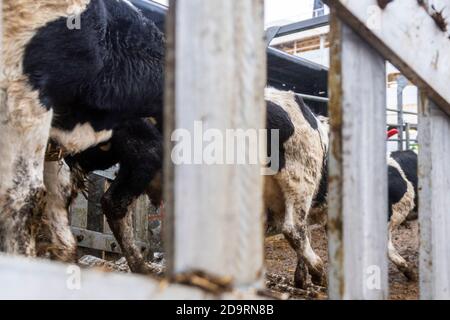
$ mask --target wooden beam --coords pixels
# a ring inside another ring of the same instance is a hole
[[[145,195],[138,198],[132,207],[134,223],[135,240],[142,243],[146,243],[145,248],[149,247],[149,223],[150,211],[152,207],[149,198]]]
[[[420,146],[419,155],[419,197],[420,201],[419,210],[420,234],[420,293],[422,299],[450,299],[450,194],[450,118],[445,114],[429,99],[423,94],[420,99],[419,112],[419,142]]]
[[[71,227],[72,232],[77,240],[77,244],[79,247],[91,249],[113,253],[121,253],[121,250],[113,234],[109,234],[97,232],[76,227]],[[149,249],[151,247],[147,241],[136,239],[136,244],[143,252]]]
[[[193,142],[203,141],[201,136],[194,136],[194,122],[200,120],[204,130],[217,129],[225,136],[226,129],[260,129],[265,127],[264,89],[266,82],[266,60],[263,19],[263,0],[224,1],[220,0],[172,1],[168,25],[168,59],[166,73],[166,146],[174,145],[170,138],[174,129],[182,128],[190,132]],[[263,271],[263,232],[262,203],[263,181],[259,165],[183,164],[175,166],[171,160],[172,147],[167,149],[165,170],[166,204],[168,218],[166,226],[169,268],[172,273],[188,272],[194,270],[200,270],[219,276],[231,277],[236,285],[251,285],[261,279]],[[203,156],[195,148],[193,157]],[[258,146],[252,145],[248,153]]]
[[[4,65],[3,56],[3,47],[2,49],[3,44],[3,0],[0,0],[0,8],[2,8],[2,10],[0,10],[0,38],[2,41],[0,41],[0,70],[3,70],[3,63]],[[1,95],[0,98],[2,98]]]
[[[327,4],[336,9],[336,14],[366,41],[370,44],[392,63],[407,77],[438,104],[440,108],[450,115],[450,87],[448,86],[450,58],[450,41],[448,33],[442,31],[426,9],[413,0],[397,0],[389,3],[384,10],[379,7],[376,0],[326,0]],[[438,10],[446,8],[448,14],[448,2],[443,0],[435,0],[435,5]]]
[[[87,217],[87,229],[93,231],[103,233],[105,225],[105,219],[103,211],[101,205],[101,199],[104,193],[105,193],[107,180],[103,177],[95,174],[89,174],[88,196]]]
[[[70,226],[86,229],[87,225],[87,214],[88,202],[86,198],[85,198],[83,194],[79,193],[75,200],[73,202],[69,210],[70,222]]]
[[[101,272],[79,268],[73,265],[67,265],[46,261],[39,261],[18,257],[0,256],[0,300],[114,300],[192,300],[215,299],[260,299],[262,298],[248,291],[237,291],[214,294],[208,293],[198,288],[154,280],[148,276],[128,275]]]
[[[347,26],[341,23],[335,14],[331,16],[331,65],[329,78],[331,129],[331,150],[329,170],[329,254],[330,258],[329,273],[329,295],[331,299],[387,299],[387,294],[387,169],[385,136],[386,126],[385,108],[386,104],[386,75],[385,60],[373,50],[355,33]]]

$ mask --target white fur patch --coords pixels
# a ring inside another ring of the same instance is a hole
[[[325,117],[319,116],[318,118],[317,116],[318,122],[318,128],[321,139],[324,149],[325,150],[327,151],[329,148],[329,131],[330,133],[329,119]]]
[[[44,182],[47,190],[46,199],[46,205],[43,214],[42,224],[41,228],[45,235],[50,241],[50,250],[56,253],[57,258],[63,261],[69,261],[76,256],[76,242],[72,233],[69,225],[68,206],[72,191],[72,185],[70,171],[69,167],[64,162],[46,162],[44,172]]]
[[[43,205],[44,192],[43,177],[45,150],[48,141],[53,112],[43,108],[39,100],[39,93],[30,87],[27,78],[23,73],[23,63],[24,50],[39,28],[56,19],[67,16],[68,7],[79,8],[80,13],[86,7],[90,0],[8,0],[3,2],[2,13],[3,18],[2,69],[0,73],[0,151],[1,157],[0,170],[0,247],[6,252],[12,254],[22,254],[31,256],[35,254],[35,224]]]
[[[84,124],[79,124],[71,131],[67,131],[59,129],[53,128],[52,127],[50,135],[52,139],[53,139],[63,147],[65,148],[68,153],[75,154],[84,151],[89,148],[97,145],[108,140],[112,137],[112,130],[95,131],[89,123]]]
[[[399,224],[401,224],[406,218],[410,212],[414,209],[415,205],[414,198],[415,200],[415,194],[414,187],[411,182],[407,179],[406,175],[398,162],[393,159],[394,158],[388,157],[388,165],[394,168],[399,172],[401,176],[405,181],[407,185],[407,190],[402,198],[398,203],[394,204],[392,209],[393,215],[391,219],[400,220]]]
[[[401,167],[399,163],[392,158],[388,156],[388,165],[396,169],[400,174],[407,184],[407,190],[404,195],[400,200],[400,201],[392,206],[392,215],[391,219],[389,223],[388,236],[388,253],[389,257],[394,264],[402,271],[408,270],[408,264],[404,258],[400,256],[397,250],[396,250],[392,241],[393,232],[397,228],[403,223],[410,212],[414,209],[415,205],[414,198],[415,200],[415,193],[414,188],[411,182],[407,179],[406,175]]]

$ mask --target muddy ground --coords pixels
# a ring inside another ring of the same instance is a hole
[[[289,284],[293,285],[292,281],[295,268],[296,258],[294,252],[282,235],[267,238],[265,243],[266,251],[266,262],[268,274],[280,276],[290,282]],[[418,270],[418,248],[419,244],[418,235],[418,221],[408,222],[394,233],[394,244],[398,251],[408,262],[414,266],[416,274]],[[389,264],[390,300],[414,300],[419,298],[418,282],[409,282],[396,268],[390,261]],[[328,262],[327,251],[327,242],[324,229],[318,228],[312,232],[312,243],[314,248],[323,260],[326,266]],[[327,299],[326,293],[320,293],[314,297],[306,293],[300,293],[288,291],[278,288],[273,289],[278,292],[288,293],[291,298],[298,299]]]
[[[265,248],[267,275],[267,285],[270,290],[266,294],[273,298],[310,299],[327,299],[326,288],[315,288],[314,290],[307,292],[295,289],[293,285],[293,276],[295,271],[296,257],[294,252],[282,235],[265,238]],[[419,245],[418,234],[418,221],[406,222],[399,230],[394,233],[394,244],[400,254],[414,267],[416,274],[418,270],[418,249]],[[390,261],[389,264],[390,300],[414,300],[419,298],[418,282],[409,282],[397,269]],[[105,256],[91,250],[83,249],[79,248],[79,256],[91,255],[80,260],[80,264],[84,267],[93,267],[100,268],[104,271],[114,271],[125,272],[129,270],[121,265],[127,263],[121,260],[110,267],[106,267],[107,260],[111,261],[115,261],[121,257],[115,255]],[[324,229],[317,227],[312,232],[312,244],[314,249],[324,261],[326,268],[328,263],[327,250],[327,241]],[[96,258],[92,257],[92,255],[106,259],[101,261]]]

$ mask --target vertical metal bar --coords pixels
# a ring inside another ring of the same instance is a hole
[[[369,46],[348,27],[338,20],[333,8],[331,28],[331,63],[329,83],[330,88],[331,142],[329,189],[329,271],[329,295],[331,299],[386,299],[388,295],[387,266],[387,237],[386,216],[383,212],[387,214],[387,175],[386,152],[386,83],[385,60]],[[360,103],[365,100],[365,107],[361,110]],[[361,77],[368,81],[360,81]]]
[[[221,0],[172,1],[169,19],[168,47],[166,77],[166,146],[173,144],[171,137],[174,129],[182,129],[189,135],[194,146],[190,163],[183,162],[174,164],[170,150],[166,153],[165,176],[168,221],[170,233],[167,234],[169,271],[172,275],[200,270],[206,273],[231,278],[237,286],[252,286],[261,280],[263,268],[263,226],[262,213],[263,179],[260,165],[244,165],[206,164],[203,159],[202,130],[211,129],[225,137],[227,132],[239,129],[257,131],[265,127],[264,89],[266,82],[266,50],[264,41],[263,14],[264,0],[225,1]],[[253,152],[259,146],[251,145],[248,153]]]
[[[0,41],[0,70],[3,70],[3,62],[4,64],[3,57],[3,2],[4,1],[0,0]]]
[[[406,150],[410,150],[411,146],[411,142],[410,135],[411,126],[410,123],[406,123],[405,128],[405,134],[406,146]]]
[[[404,130],[405,132],[404,123],[404,115],[403,94],[404,90],[408,83],[408,80],[402,75],[400,75],[397,79],[397,96],[398,122],[399,137],[398,148],[400,151],[404,150]]]
[[[450,226],[450,168],[449,164],[450,154],[450,139],[445,137],[450,137],[450,117],[442,111],[429,99],[423,94],[419,103],[419,141],[420,145],[419,154],[419,197],[420,201],[419,212],[420,234],[420,291],[421,299],[450,299],[450,238],[449,234]]]

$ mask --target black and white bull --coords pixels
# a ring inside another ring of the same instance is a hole
[[[388,217],[389,221],[388,230],[388,254],[390,259],[396,266],[407,278],[412,280],[416,278],[415,274],[404,258],[400,256],[398,252],[395,248],[392,241],[393,233],[397,228],[407,220],[411,220],[417,218],[418,198],[418,155],[413,151],[398,151],[390,154],[387,159],[388,167],[388,206],[389,212]],[[314,201],[314,208],[311,223],[322,225],[326,225],[326,214],[327,204],[326,204],[328,188],[327,177],[327,167],[322,178],[320,189]]]
[[[49,172],[44,180],[44,157],[48,140],[52,140],[69,154],[77,154],[111,139],[115,129],[130,121],[149,116],[160,119],[162,112],[164,48],[164,37],[157,27],[126,0],[3,0],[4,31],[3,52],[4,69],[0,76],[0,251],[32,256],[36,255],[36,237],[42,230],[55,229],[54,218],[67,211],[67,198],[71,194],[60,169],[56,171],[55,164],[48,165]],[[120,220],[125,214],[130,201],[122,188],[112,186],[110,193],[103,200],[111,219]],[[65,237],[68,233],[61,237],[60,222],[57,229],[38,236],[47,240]],[[126,179],[135,179],[124,166],[117,184]],[[73,245],[73,240],[64,239],[58,242],[64,247]],[[73,258],[73,251],[60,258],[66,260]],[[79,20],[79,29],[70,23],[74,18]],[[67,217],[60,220],[67,232]],[[132,141],[139,141],[140,130]],[[151,175],[152,168],[148,168],[146,175]],[[59,198],[62,202],[57,204],[52,201]],[[46,189],[50,201],[46,204]],[[55,256],[71,250],[61,250]]]

